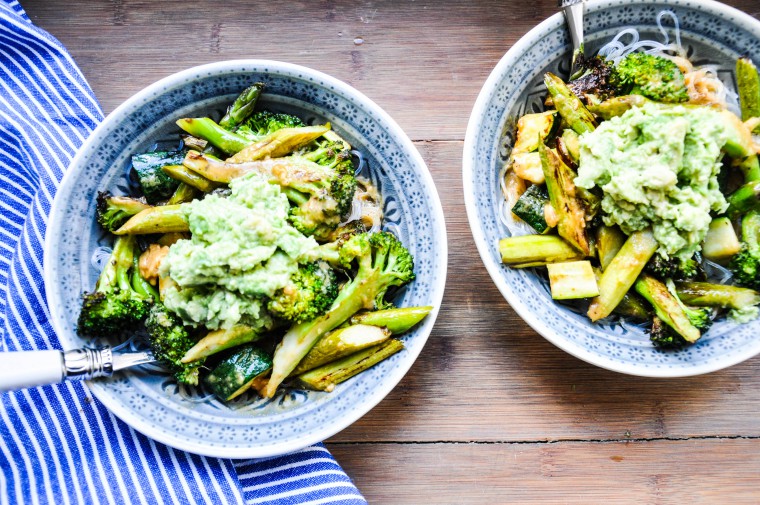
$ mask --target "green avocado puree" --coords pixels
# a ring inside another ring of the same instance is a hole
[[[231,194],[226,198],[212,194],[184,205],[183,209],[192,235],[189,240],[180,240],[170,247],[168,254],[161,263],[161,275],[170,277],[173,282],[164,292],[164,304],[182,318],[186,325],[204,326],[210,329],[229,328],[237,324],[245,324],[261,330],[271,329],[273,322],[265,309],[264,297],[269,297],[285,286],[298,267],[298,259],[318,246],[313,238],[304,236],[288,223],[289,202],[278,186],[269,183],[260,175],[253,173],[233,180],[230,184]]]
[[[711,210],[720,213],[726,210],[727,203],[719,188],[717,176],[721,167],[722,149],[732,134],[720,112],[706,107],[666,106],[648,104],[630,110],[601,124],[595,131],[586,133],[580,137],[580,163],[575,185],[588,189],[598,186],[603,191],[602,206],[604,223],[608,225],[617,224],[627,235],[651,226],[663,256],[690,257],[699,250],[711,221]]]

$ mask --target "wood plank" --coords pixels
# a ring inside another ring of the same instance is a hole
[[[604,503],[609,505],[639,503],[663,505],[740,504],[756,504],[760,500],[757,485],[760,474],[760,440],[721,439],[717,440],[661,441],[606,443],[514,444],[334,444],[328,446],[365,495],[369,503],[403,505],[503,504],[507,503],[583,505]]]

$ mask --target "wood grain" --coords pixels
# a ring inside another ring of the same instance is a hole
[[[331,450],[372,503],[408,504],[521,503],[759,503],[760,469],[760,359],[755,358],[726,370],[695,378],[660,380],[624,376],[591,366],[559,350],[530,329],[501,297],[482,265],[468,227],[462,191],[461,166],[464,132],[474,100],[493,66],[517,39],[556,10],[556,0],[459,2],[450,0],[405,2],[347,1],[250,2],[239,0],[221,2],[134,0],[63,2],[28,0],[21,2],[33,21],[63,41],[88,79],[106,113],[153,81],[196,64],[235,58],[270,58],[310,66],[350,83],[386,109],[411,136],[429,166],[444,205],[449,241],[449,272],[443,306],[430,340],[412,370],[389,396],[362,419],[327,442]],[[760,18],[759,0],[732,0],[727,3]]]

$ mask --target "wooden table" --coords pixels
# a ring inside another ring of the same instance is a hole
[[[145,86],[169,74],[202,63],[239,58],[268,58],[306,65],[344,80],[369,96],[395,118],[413,140],[429,166],[443,202],[449,236],[449,276],[443,307],[427,346],[408,375],[384,401],[362,419],[327,442],[330,449],[372,504],[548,503],[760,503],[760,358],[753,359],[724,371],[682,380],[655,380],[621,375],[591,366],[559,350],[530,329],[501,297],[479,259],[466,219],[461,178],[463,138],[472,105],[486,77],[505,51],[530,28],[555,12],[555,0],[470,2],[425,0],[413,2],[346,1],[252,2],[145,1],[127,0],[64,2],[21,0],[32,21],[63,41],[83,71],[106,113]],[[728,2],[760,19],[760,0],[732,0]]]

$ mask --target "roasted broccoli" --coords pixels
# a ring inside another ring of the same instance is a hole
[[[687,341],[669,326],[663,322],[660,318],[655,316],[650,330],[650,340],[655,348],[662,350],[679,350],[689,345],[689,342]]]
[[[342,287],[331,307],[325,314],[313,320],[295,325],[289,329],[278,346],[274,354],[272,374],[263,395],[271,398],[280,384],[294,369],[313,346],[324,334],[340,325],[361,309],[384,309],[392,305],[384,299],[389,289],[405,285],[414,279],[412,255],[394,235],[386,232],[357,234],[344,242],[339,251],[341,261],[345,268],[352,269],[356,264],[356,272],[352,280]]]
[[[178,382],[191,385],[198,385],[199,370],[205,360],[200,360],[189,363],[183,363],[182,359],[186,352],[195,345],[195,341],[184,326],[181,319],[160,303],[155,303],[149,312],[145,324],[154,357],[173,373]]]
[[[754,289],[760,289],[760,213],[755,211],[751,211],[742,217],[741,228],[741,250],[730,261],[729,266],[736,284]]]
[[[618,63],[616,67],[621,92],[625,94],[639,94],[659,102],[675,103],[686,102],[689,98],[683,74],[674,62],[664,57],[638,52],[629,54]]]
[[[117,237],[110,257],[97,282],[95,292],[84,294],[82,306],[78,319],[78,333],[83,336],[110,336],[127,331],[135,330],[146,316],[153,301],[153,297],[142,294],[133,288],[131,276],[135,256],[139,251],[135,236]]]
[[[587,58],[580,54],[577,61],[580,67],[579,74],[567,83],[567,86],[587,105],[610,98],[618,93],[618,87],[619,79],[615,67],[610,62],[599,56]]]
[[[649,275],[643,273],[634,284],[635,290],[651,304],[657,317],[682,337],[689,343],[695,343],[701,336],[701,331],[707,328],[710,323],[710,310],[705,308],[692,309],[685,306],[678,296],[672,282],[668,281],[669,286]]]
[[[96,220],[106,231],[113,232],[126,222],[129,218],[143,210],[152,207],[142,198],[135,198],[124,196],[114,196],[109,192],[99,192],[96,201]]]
[[[701,255],[698,253],[691,258],[684,260],[674,257],[667,259],[658,254],[654,255],[646,265],[644,271],[660,279],[689,280],[699,279],[704,280],[705,276],[705,272],[701,262]]]
[[[298,271],[291,277],[288,285],[277,291],[268,304],[267,308],[276,318],[295,323],[299,323],[313,319],[323,314],[332,304],[338,293],[338,280],[336,274],[327,263],[320,261],[300,265]]]
[[[237,133],[248,138],[252,141],[256,141],[263,138],[267,135],[283,128],[301,127],[305,125],[301,119],[295,116],[283,113],[275,113],[267,111],[260,111],[255,113],[250,117],[238,128]]]

